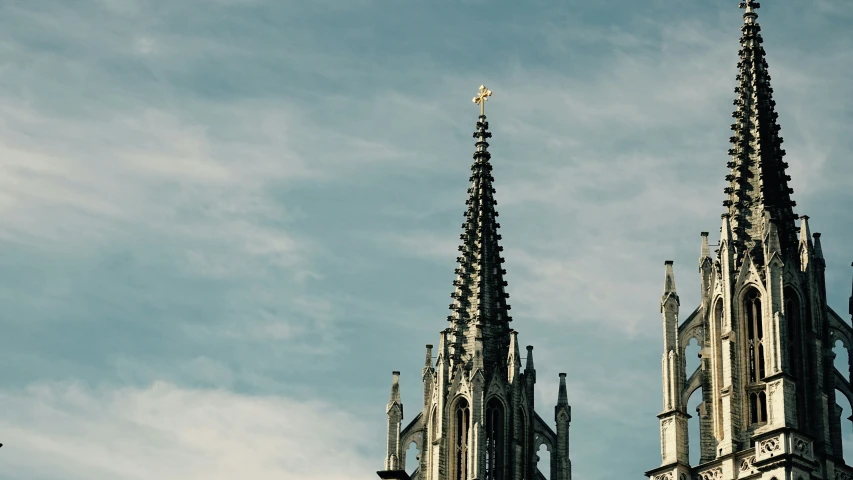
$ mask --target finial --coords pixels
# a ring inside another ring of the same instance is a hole
[[[810,218],[808,215],[800,215],[800,221],[801,219],[800,228],[800,241],[808,244],[811,240],[812,235],[811,234],[809,222]]]
[[[392,386],[390,398],[390,404],[397,403],[401,403],[400,391],[399,386],[399,381],[400,371],[392,371]]]
[[[431,344],[427,344],[426,347],[425,362],[425,366],[423,367],[427,369],[431,368],[431,364],[432,356],[433,345]]]
[[[530,371],[534,370],[533,351],[533,346],[531,345],[527,345],[529,346],[526,346],[527,353],[526,362],[526,366],[525,370]]]
[[[566,373],[559,373],[560,380],[558,394],[558,405],[568,405],[567,393],[566,380]]]
[[[821,239],[821,233],[817,232],[813,234],[813,239],[814,251],[815,257],[819,259],[824,259],[823,255],[821,242],[820,237]]]
[[[677,292],[676,291],[673,268],[673,261],[668,259],[665,263],[665,278],[664,295]]]
[[[480,116],[484,116],[484,109],[485,103],[488,97],[492,96],[492,91],[488,89],[482,84],[479,88],[478,95],[473,98],[473,103],[480,105]]]
[[[746,0],[748,1],[743,1],[739,3],[739,8],[744,9],[746,13],[753,13],[754,15],[756,9],[760,8],[760,3],[753,0]]]

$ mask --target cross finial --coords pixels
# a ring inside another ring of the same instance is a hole
[[[745,9],[745,13],[755,13],[754,10],[760,8],[760,3],[753,0],[748,0],[740,2],[739,7]]]
[[[480,105],[480,115],[484,117],[484,109],[485,103],[488,97],[492,96],[492,91],[488,89],[482,84],[479,88],[478,95],[473,98],[473,103]]]

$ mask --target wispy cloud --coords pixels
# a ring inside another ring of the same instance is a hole
[[[175,479],[198,478],[226,479],[241,478],[271,479],[275,478],[340,479],[360,478],[356,472],[369,470],[368,462],[361,456],[367,424],[325,402],[300,402],[281,397],[245,396],[222,390],[188,389],[160,382],[141,388],[92,387],[76,382],[32,384],[22,391],[0,393],[7,414],[0,421],[5,437],[4,468],[27,478],[50,478],[57,476],[93,479]]]

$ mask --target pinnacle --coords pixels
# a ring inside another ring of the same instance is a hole
[[[676,289],[673,268],[673,261],[667,260],[665,263],[665,277],[664,294],[676,293]]]
[[[558,394],[558,401],[557,405],[560,406],[564,405],[568,405],[567,390],[566,383],[566,379],[567,373],[560,373],[559,376],[560,380]]]
[[[399,385],[399,381],[400,371],[392,371],[392,385],[390,397],[389,402],[389,406],[395,403],[401,403],[400,390]]]

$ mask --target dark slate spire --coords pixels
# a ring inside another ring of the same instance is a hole
[[[504,368],[509,350],[510,338],[508,295],[505,290],[502,250],[498,228],[496,205],[487,139],[491,137],[482,105],[491,92],[481,86],[479,95],[474,100],[481,105],[481,112],[477,124],[477,130],[473,135],[476,139],[467,205],[457,260],[455,287],[450,306],[452,313],[448,318],[453,335],[451,359],[453,369],[457,365],[467,366],[474,354],[474,343],[476,338],[483,338],[483,363],[487,372],[493,371],[496,365]]]
[[[744,9],[738,68],[735,107],[733,118],[729,168],[727,198],[722,204],[728,208],[733,234],[733,242],[738,252],[738,262],[742,261],[744,253],[749,252],[755,262],[763,263],[763,253],[759,247],[767,232],[767,220],[776,223],[782,252],[786,257],[797,251],[797,236],[794,221],[797,217],[791,209],[797,204],[791,200],[792,189],[787,186],[791,176],[786,174],[787,163],[782,160],[785,152],[781,147],[782,140],[775,110],[762,40],[755,10],[759,8],[760,3],[750,0],[739,4]]]

